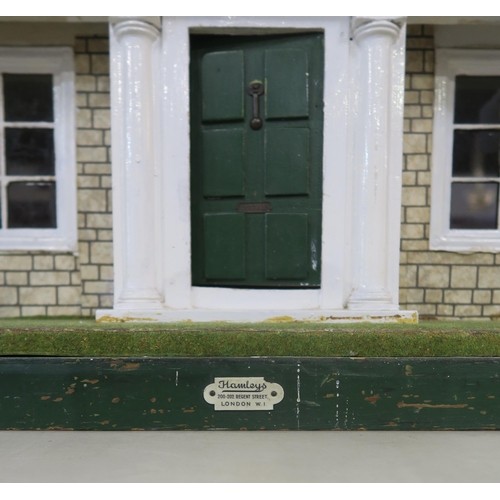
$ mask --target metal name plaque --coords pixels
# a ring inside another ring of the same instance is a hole
[[[275,404],[281,402],[284,396],[284,390],[279,384],[266,382],[263,377],[220,377],[222,378],[215,378],[215,382],[207,386],[204,391],[204,399],[210,404],[214,404],[215,411],[261,410],[265,411],[272,410]]]

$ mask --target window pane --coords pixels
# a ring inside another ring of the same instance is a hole
[[[456,76],[455,104],[455,123],[459,124],[468,123],[472,124],[477,123],[487,124],[488,123],[500,123],[500,77],[486,76],[481,77],[473,76]]]
[[[56,215],[55,182],[12,182],[7,187],[8,223],[8,228],[56,228]]]
[[[458,176],[495,177],[499,177],[499,160],[500,132],[489,130],[474,131],[470,130],[454,130],[453,160],[453,176]]]
[[[54,175],[54,150],[53,129],[39,129],[5,128],[6,169],[7,175]]]
[[[52,75],[36,74],[3,74],[3,86],[5,109],[4,121],[53,121],[53,104]]]
[[[498,197],[498,184],[494,182],[489,183],[452,183],[451,202],[450,229],[497,229]]]

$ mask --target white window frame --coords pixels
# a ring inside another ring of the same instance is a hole
[[[54,123],[36,122],[22,125],[34,127],[54,128],[55,175],[50,180],[56,179],[56,214],[57,228],[38,229],[16,228],[7,228],[3,226],[0,230],[0,250],[27,250],[68,251],[75,252],[77,248],[77,227],[75,129],[75,96],[73,50],[66,47],[44,48],[0,48],[0,73],[43,74],[53,74]],[[0,78],[0,155],[5,166],[4,139],[4,127],[13,125],[4,123],[3,108],[3,95],[2,82]],[[2,204],[2,213],[6,208],[5,189],[3,189]]]
[[[500,124],[474,127],[470,126],[454,125],[455,76],[459,75],[482,76],[500,76],[500,50],[436,49],[435,91],[432,160],[432,188],[430,234],[430,250],[440,250],[458,252],[500,252],[500,229],[490,230],[450,229],[450,218],[453,150],[453,129],[464,128],[469,129],[476,128],[495,129],[500,130]]]

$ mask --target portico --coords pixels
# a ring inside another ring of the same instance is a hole
[[[115,270],[113,309],[99,310],[96,317],[100,321],[326,321],[417,322],[417,312],[399,310],[398,300],[405,30],[405,18],[163,18],[143,17],[139,18],[111,18],[110,26],[114,264]],[[303,33],[322,33],[324,37],[324,64],[321,169],[322,182],[321,213],[321,272],[318,286],[275,286],[258,287],[222,285],[194,286],[192,276],[191,172],[190,73],[190,35],[230,35],[237,41],[238,36],[291,35]]]

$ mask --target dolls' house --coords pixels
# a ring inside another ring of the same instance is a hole
[[[100,321],[262,321],[266,320],[416,322],[418,318],[491,320],[500,316],[499,145],[500,141],[500,17],[406,17],[230,17],[8,18],[0,18],[0,316],[94,316]]]

